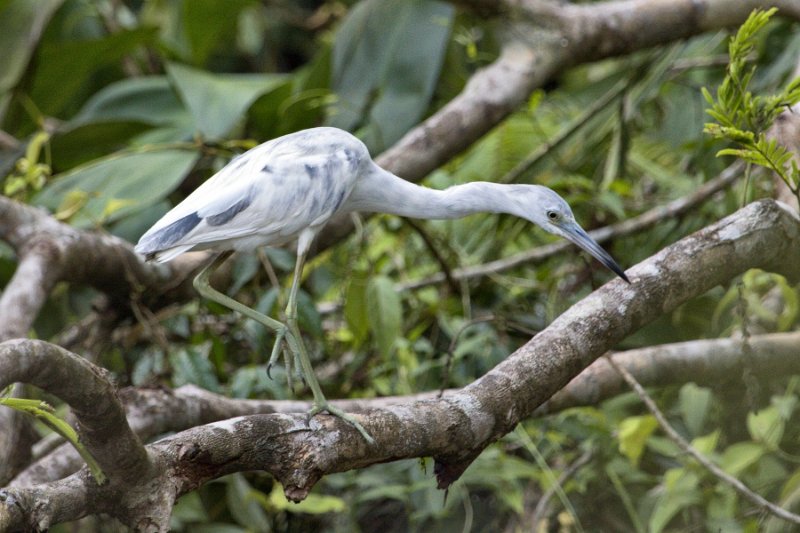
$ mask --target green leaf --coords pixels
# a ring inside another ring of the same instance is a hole
[[[385,357],[389,357],[393,352],[396,340],[400,337],[402,326],[402,307],[400,298],[391,280],[384,276],[377,276],[370,279],[366,293],[366,302],[369,315],[369,326],[378,345],[379,352]]]
[[[718,430],[706,435],[693,439],[691,443],[692,447],[702,454],[705,455],[711,455],[715,450],[719,441],[720,435],[720,431]]]
[[[367,291],[368,281],[364,276],[355,275],[348,284],[345,294],[344,311],[343,309],[345,319],[349,328],[353,334],[355,343],[358,346],[365,340],[369,331],[369,317],[367,305]]]
[[[166,68],[170,79],[194,118],[196,128],[207,139],[215,140],[223,138],[230,134],[233,128],[244,120],[246,111],[259,96],[268,92],[287,82],[286,76],[279,74],[213,74],[175,63],[169,63]]]
[[[50,144],[50,150],[52,165],[56,172],[61,172],[106,156],[110,153],[126,148],[134,137],[152,129],[150,125],[139,122],[100,122],[81,125],[72,128],[59,130],[52,138]]]
[[[29,0],[8,0],[0,4],[0,48],[3,52],[0,56],[0,95],[15,87],[26,70],[37,45],[39,36],[54,12],[62,4],[64,0],[38,0],[33,2]]]
[[[287,511],[291,513],[302,513],[315,515],[329,513],[340,513],[346,511],[346,505],[344,500],[334,496],[311,493],[302,501],[296,504],[288,501],[285,496],[283,488],[280,483],[275,482],[272,490],[268,497],[269,506],[273,509],[281,511]]]
[[[169,80],[166,76],[149,76],[147,77],[129,78],[111,84],[97,92],[87,101],[77,115],[70,120],[68,127],[74,127],[95,122],[138,122],[154,125],[185,123],[189,115],[170,85]]]
[[[213,52],[220,50],[227,51],[236,40],[239,15],[245,7],[258,3],[254,0],[226,0],[222,2],[218,0],[183,0],[182,21],[184,25],[184,31],[190,45],[193,64],[200,66],[206,63]]]
[[[665,475],[664,490],[649,520],[648,529],[649,533],[660,533],[679,512],[686,508],[700,503],[702,499],[698,488],[699,480],[696,474],[683,468],[669,470]]]
[[[87,90],[91,76],[103,67],[117,65],[122,58],[143,46],[155,44],[157,34],[155,28],[140,28],[132,30],[121,30],[100,39],[51,42],[42,45],[37,58],[38,65],[31,92],[31,97],[44,115],[59,115],[73,102],[79,94]]]
[[[235,473],[225,478],[227,485],[226,497],[227,507],[236,522],[251,531],[269,531],[271,527],[270,521],[260,502],[265,495],[251,486],[242,473]]]
[[[99,465],[86,447],[80,442],[78,434],[69,423],[55,415],[55,411],[52,406],[41,400],[18,398],[0,397],[0,404],[26,414],[35,418],[69,442],[76,450],[86,463],[95,481],[99,485],[105,483],[107,479]]]
[[[213,392],[219,392],[220,386],[213,366],[209,359],[209,354],[212,343],[208,342],[201,346],[192,347],[169,354],[169,360],[173,370],[173,383],[176,388],[185,384],[194,384]]]
[[[703,430],[704,423],[706,419],[712,397],[711,391],[706,388],[700,387],[693,383],[688,383],[681,387],[679,395],[679,404],[681,415],[685,424],[691,435],[699,435]]]
[[[316,304],[311,296],[307,292],[300,290],[297,295],[297,300],[298,322],[301,329],[313,335],[318,338],[322,338],[324,334],[321,317],[317,309]]]
[[[781,417],[778,409],[774,404],[755,413],[748,413],[747,420],[747,425],[748,431],[754,441],[762,443],[770,449],[777,449],[783,436],[785,425],[785,420]]]
[[[637,465],[642,455],[648,439],[658,426],[658,423],[653,415],[645,415],[626,418],[620,423],[618,431],[619,447],[620,452],[627,456],[633,465]]]
[[[746,469],[755,463],[765,454],[766,450],[762,444],[755,442],[741,442],[729,446],[723,453],[719,463],[721,468],[733,476],[737,476]]]
[[[109,156],[55,177],[34,199],[35,203],[53,210],[59,209],[66,200],[77,193],[83,195],[85,201],[77,209],[71,222],[75,225],[84,227],[117,220],[162,200],[177,187],[194,165],[197,155],[193,151],[173,150],[162,150]],[[124,206],[110,214],[106,212],[110,203],[127,202]],[[102,218],[107,214],[107,219]]]
[[[430,101],[443,61],[454,13],[453,7],[443,2],[427,0],[364,0],[352,8],[337,34],[333,52],[333,87],[340,100],[328,124],[346,129],[353,129],[362,124],[366,125],[365,140],[372,150],[380,151],[394,143],[422,117]]]
[[[195,522],[208,522],[209,518],[208,514],[198,492],[194,491],[181,496],[178,500],[173,508],[170,520],[170,531],[182,530],[184,524]]]
[[[207,523],[199,523],[191,524],[190,528],[185,529],[185,531],[190,531],[193,533],[252,533],[253,530],[228,523],[220,522],[211,522]]]

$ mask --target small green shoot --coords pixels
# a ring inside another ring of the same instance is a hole
[[[6,406],[33,417],[39,420],[49,428],[57,433],[70,442],[87,464],[93,477],[98,484],[102,485],[107,479],[101,468],[83,444],[79,442],[78,434],[67,422],[55,415],[55,409],[44,401],[29,399],[7,397],[9,387],[0,396],[0,405]]]
[[[795,196],[800,199],[800,171],[790,151],[773,139],[768,138],[767,131],[781,112],[800,101],[800,78],[793,80],[778,94],[766,96],[755,95],[748,89],[756,68],[748,65],[749,57],[755,52],[755,36],[767,23],[777,10],[773,8],[765,11],[755,9],[729,42],[729,63],[726,76],[716,92],[716,99],[705,87],[701,91],[711,107],[706,112],[717,122],[705,123],[704,131],[715,138],[729,141],[738,147],[720,150],[716,156],[731,155],[737,157],[750,164],[755,164],[775,172],[786,184]]]
[[[45,154],[45,160],[49,161],[49,146],[50,134],[44,131],[40,131],[32,136],[26,148],[25,155],[16,162],[14,172],[6,177],[3,186],[3,194],[18,200],[25,200],[32,194],[42,189],[52,173],[50,164],[40,162],[43,150]]]

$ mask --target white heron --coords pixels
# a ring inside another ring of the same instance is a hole
[[[347,420],[371,443],[372,438],[355,418],[328,403],[319,386],[297,324],[297,291],[307,253],[315,236],[335,214],[350,212],[380,212],[421,219],[453,219],[479,212],[508,213],[526,219],[549,232],[566,238],[585,250],[628,283],[628,278],[612,257],[578,225],[568,204],[555,192],[543,186],[473,182],[438,190],[415,185],[383,169],[373,162],[365,145],[353,135],[336,128],[320,127],[301,131],[268,141],[236,157],[159,220],[140,238],[135,250],[150,260],[166,262],[189,250],[211,250],[222,252],[196,276],[193,284],[200,294],[261,323],[277,335],[268,365],[274,364],[284,342],[299,364],[303,377],[313,393],[314,403],[309,416],[324,411]],[[285,314],[286,325],[242,304],[212,288],[208,282],[210,274],[235,251],[249,251],[264,245],[280,245],[297,239],[297,260]]]

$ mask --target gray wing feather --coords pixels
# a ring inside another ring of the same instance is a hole
[[[161,251],[181,249],[174,256],[193,247],[207,248],[231,243],[237,239],[255,237],[259,244],[278,244],[295,238],[303,229],[320,227],[336,212],[353,189],[361,163],[368,155],[362,143],[348,134],[328,128],[317,128],[277,139],[261,145],[234,159],[162,218],[141,238],[136,248],[139,253],[154,255]]]

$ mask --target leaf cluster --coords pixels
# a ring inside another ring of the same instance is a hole
[[[766,11],[755,10],[729,41],[729,62],[727,74],[717,89],[715,98],[706,87],[701,90],[710,107],[706,112],[717,122],[705,124],[705,132],[717,139],[726,140],[740,147],[723,149],[717,152],[718,156],[730,155],[775,172],[786,184],[794,194],[800,198],[800,170],[792,152],[773,138],[769,138],[767,131],[781,112],[789,109],[800,100],[800,78],[794,79],[782,90],[776,94],[766,96],[753,94],[749,88],[757,67],[748,65],[756,48],[756,36],[766,25],[778,9],[772,8]]]

